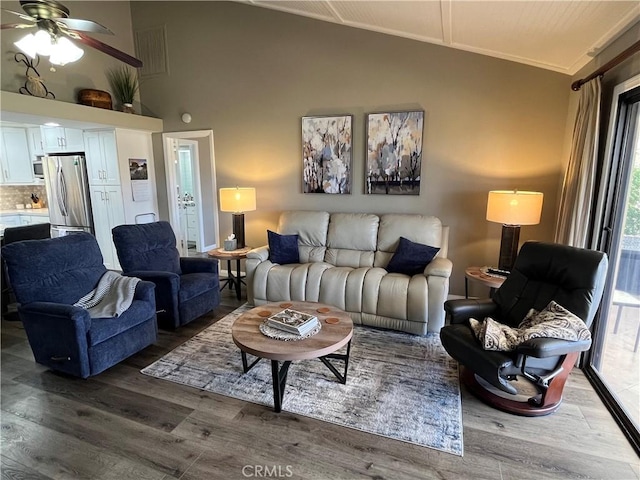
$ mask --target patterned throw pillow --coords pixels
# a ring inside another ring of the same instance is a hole
[[[472,329],[485,350],[500,351],[512,351],[521,343],[519,330],[498,322],[490,317],[486,317],[484,321],[480,322],[470,317],[469,321]]]
[[[518,328],[523,331],[523,341],[535,338],[554,338],[572,341],[578,341],[591,340],[591,335],[589,330],[585,323],[578,317],[565,308],[553,301],[551,301],[542,311],[538,312],[532,309],[521,323]]]
[[[535,338],[553,338],[571,341],[590,341],[591,337],[589,329],[581,319],[554,301],[551,301],[540,313],[534,309],[530,310],[516,329],[500,323],[489,317],[482,322],[472,318],[469,319],[470,326],[485,350],[502,351],[512,351],[520,344]]]

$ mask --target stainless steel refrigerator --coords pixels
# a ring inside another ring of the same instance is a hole
[[[70,155],[47,156],[43,157],[43,169],[47,195],[52,237],[57,237],[79,231],[94,233],[94,229],[89,188],[86,160],[84,155],[72,154]]]

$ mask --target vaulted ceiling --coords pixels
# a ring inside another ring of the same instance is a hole
[[[572,75],[582,68],[603,48],[640,19],[640,1],[537,0],[498,0],[494,1],[474,0],[446,0],[346,1],[340,0],[318,1],[283,1],[244,0],[251,5],[273,9],[357,28],[370,30],[487,55]]]

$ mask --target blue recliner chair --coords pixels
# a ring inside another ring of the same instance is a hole
[[[218,267],[218,261],[214,259],[194,257],[181,257],[176,247],[176,237],[169,222],[161,221],[146,224],[117,226],[112,231],[113,239],[121,266],[124,274],[153,282],[156,286],[156,300],[159,327],[167,329],[174,329],[190,322],[214,309],[220,302]]]
[[[91,234],[83,232],[53,239],[23,241],[4,246],[2,252],[16,299],[19,303],[18,312],[23,324],[36,361],[54,370],[85,378],[99,373],[155,342],[157,335],[156,310],[153,283],[141,281],[137,284],[134,299],[130,307],[117,318],[91,318],[87,310],[72,305],[95,288],[100,278],[106,271],[97,241]]]

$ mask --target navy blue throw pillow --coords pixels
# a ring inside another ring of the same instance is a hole
[[[400,273],[408,275],[415,275],[423,272],[425,268],[434,258],[440,249],[439,248],[413,242],[403,237],[400,237],[399,244],[393,256],[389,262],[386,269],[390,273]]]
[[[298,235],[282,235],[268,230],[269,260],[274,263],[281,264],[299,263]]]

